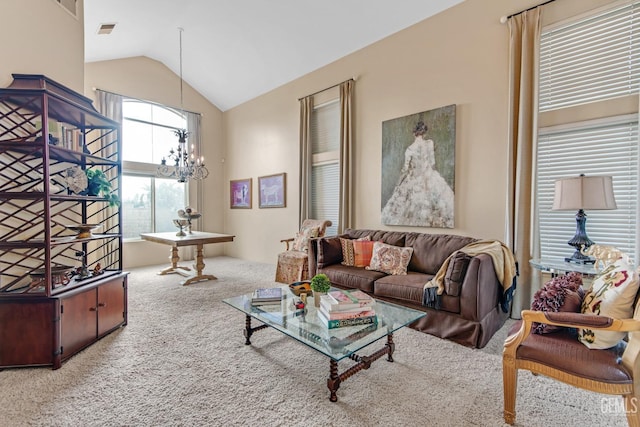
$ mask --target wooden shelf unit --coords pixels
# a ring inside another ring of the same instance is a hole
[[[121,180],[121,129],[118,123],[98,113],[89,99],[42,75],[14,74],[12,85],[0,90],[0,367],[33,366],[49,365],[57,369],[63,361],[103,336],[127,323],[127,273],[122,272],[122,251],[121,212],[118,206],[110,206],[105,197],[93,196],[71,184],[69,176],[92,168],[99,169],[108,177],[115,192],[120,196]],[[67,283],[59,284],[52,270],[68,267],[70,274],[84,264],[91,271],[99,263],[104,274],[80,280],[76,274]],[[79,238],[66,226],[78,224],[100,224],[100,229],[89,237]],[[40,283],[32,280],[31,273],[35,270],[45,271]]]

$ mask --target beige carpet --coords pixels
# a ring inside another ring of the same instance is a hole
[[[220,301],[224,298],[250,291],[258,286],[273,285],[274,266],[221,257],[206,260],[207,271],[218,276],[219,280],[185,287],[178,285],[179,276],[156,276],[157,267],[136,269],[131,272],[129,288],[129,325],[105,338],[71,359],[56,371],[46,368],[11,369],[0,372],[0,426],[240,426],[249,425],[272,426],[502,426],[502,385],[500,353],[506,327],[499,332],[484,350],[474,350],[406,328],[395,334],[396,350],[393,364],[382,360],[344,382],[338,392],[339,402],[329,403],[326,385],[329,363],[326,357],[271,329],[257,332],[252,338],[253,346],[245,346],[243,337],[244,315]],[[548,379],[521,372],[519,379],[517,426],[599,426],[627,425],[624,416],[603,413],[601,406],[603,395],[580,391]],[[353,363],[347,360],[341,363],[341,370]]]

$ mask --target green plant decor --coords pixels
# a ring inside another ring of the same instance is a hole
[[[85,171],[88,181],[87,194],[93,196],[102,196],[109,202],[109,206],[120,206],[120,201],[118,195],[112,191],[111,183],[103,172],[98,169],[88,169]]]
[[[326,275],[321,273],[314,276],[311,280],[310,284],[311,288],[314,292],[323,293],[327,293],[331,287],[331,283],[329,279]]]

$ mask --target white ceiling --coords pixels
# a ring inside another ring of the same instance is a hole
[[[85,0],[85,60],[89,62],[139,56],[146,56],[162,63],[179,75],[179,27],[183,28],[183,79],[222,111],[227,110],[306,74],[459,3],[464,0]],[[110,35],[97,35],[99,26],[106,23],[118,24]]]

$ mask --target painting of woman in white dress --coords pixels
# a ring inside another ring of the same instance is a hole
[[[383,123],[382,184],[382,223],[386,225],[397,225],[442,228],[454,228],[455,105],[388,121]]]

